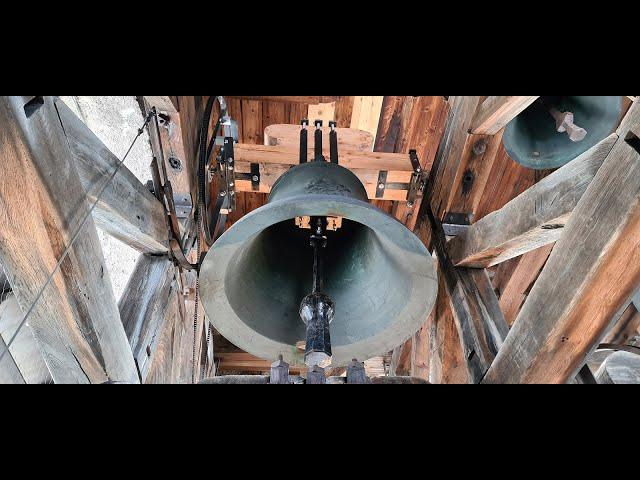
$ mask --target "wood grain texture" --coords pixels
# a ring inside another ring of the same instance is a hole
[[[24,381],[28,384],[46,384],[53,383],[53,381],[31,330],[30,326],[27,325],[20,330],[7,355],[15,364],[19,370]],[[5,301],[0,304],[0,336],[5,345],[8,343],[16,331],[23,317],[23,314],[14,295],[10,294]],[[0,370],[3,370],[7,367],[4,365],[5,359],[0,362]]]
[[[158,111],[172,113],[176,113],[177,111],[176,106],[172,97],[168,96],[143,96],[144,99],[150,106],[155,107]]]
[[[150,253],[162,253],[167,252],[168,233],[163,206],[134,175],[126,166],[122,165],[115,176],[102,195],[93,214],[96,225],[103,230],[128,245],[140,251]],[[57,101],[55,105],[81,182],[86,192],[88,201],[92,204],[115,169],[120,161],[62,101]]]
[[[337,96],[226,96],[226,98],[255,101],[285,102],[290,103],[307,104],[307,105],[311,104],[328,103],[335,102],[341,98]]]
[[[120,316],[139,372],[141,381],[145,380],[155,355],[165,324],[174,320],[170,315],[177,313],[172,307],[177,294],[178,287],[175,278],[175,269],[173,264],[168,258],[155,256],[141,255],[123,293],[119,303]]]
[[[376,135],[384,98],[383,96],[355,96],[351,116],[351,123],[349,127],[369,132],[374,135]]]
[[[497,133],[509,123],[514,118],[523,111],[536,100],[539,96],[490,96],[480,106],[473,119],[470,129],[471,133],[493,135]]]
[[[501,293],[499,302],[507,324],[512,326],[520,310],[542,270],[555,244],[551,244],[527,253],[517,259],[517,265]]]
[[[352,114],[354,105],[354,96],[344,96],[336,101],[335,110],[334,120],[336,121],[338,128],[345,128],[350,127],[351,123]]]
[[[264,131],[264,145],[287,147],[299,150],[301,126],[288,124],[269,124]],[[337,128],[338,146],[339,153],[348,150],[354,150],[364,152],[372,152],[374,135],[365,131],[349,128]],[[329,137],[330,129],[327,125],[322,127],[323,136],[323,153],[327,159],[329,156]],[[311,127],[308,141],[310,146],[314,147],[313,133],[315,129]]]
[[[640,356],[632,353],[619,351],[613,353],[607,357],[598,370],[595,375],[596,380],[598,384],[640,384]]]
[[[311,104],[308,107],[308,114],[310,122],[313,126],[314,120],[322,120],[324,125],[328,125],[329,121],[335,121],[335,112],[336,104],[334,101],[329,103]]]
[[[350,169],[384,170],[412,172],[411,163],[407,154],[351,151],[341,151],[340,156],[340,164]],[[234,146],[234,153],[237,162],[282,164],[280,165],[299,165],[299,149],[279,146],[270,146],[259,144],[239,143]],[[313,147],[310,147],[309,153],[313,153]],[[262,140],[262,134],[259,139]]]
[[[0,384],[25,384],[26,382],[21,373],[11,353],[9,351],[0,362]],[[7,346],[3,338],[0,338],[0,352],[6,350]]]
[[[472,120],[480,101],[480,96],[451,96],[448,100],[450,108],[432,169],[433,174],[430,178],[427,191],[430,201],[432,210],[438,219],[442,219],[446,211],[457,173],[460,169],[460,165],[470,126]]]
[[[463,353],[469,373],[469,380],[473,383],[480,382],[499,350],[508,332],[508,328],[489,278],[485,270],[454,267],[445,249],[445,238],[441,226],[432,213],[428,211],[428,219],[432,232],[432,244],[437,256],[441,274],[444,281],[454,320],[458,331]]]
[[[486,216],[449,242],[448,250],[453,262],[459,266],[482,268],[497,264],[556,241],[560,238],[564,227],[573,210],[612,148],[618,136],[613,134],[575,159],[542,180],[511,201],[501,209]]]
[[[632,302],[623,312],[619,319],[616,320],[607,334],[602,343],[615,344],[628,344],[628,342],[636,336],[640,334],[640,312]]]
[[[74,165],[52,98],[44,96],[42,105],[27,118],[24,107],[33,97],[1,97],[0,102],[0,156],[3,162],[3,174],[0,178],[0,258],[22,310],[26,310],[33,302],[89,210],[86,194]],[[138,379],[133,357],[123,329],[93,219],[88,218],[65,260],[29,317],[29,323],[54,381],[58,383],[100,383],[111,380],[136,383]]]
[[[630,300],[640,282],[640,183],[636,180],[640,174],[640,154],[621,138],[618,141],[578,203],[537,282],[532,289],[504,344],[485,378],[486,383],[561,383],[573,378],[585,362],[589,353],[604,335],[614,313]]]

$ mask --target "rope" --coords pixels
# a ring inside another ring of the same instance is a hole
[[[110,177],[103,186],[96,197],[95,201],[81,222],[77,230],[73,236],[69,244],[58,261],[56,265],[37,295],[35,299],[23,317],[16,330],[7,344],[5,348],[0,354],[0,363],[11,346],[45,291],[50,284],[54,276],[60,268],[63,262],[67,257],[76,240],[78,239],[87,221],[92,215],[92,214],[109,184],[112,182],[120,168],[124,163],[127,157],[138,139],[144,131],[144,128],[152,118],[154,112],[149,112],[143,125],[139,128],[136,136],[132,142],[124,156],[119,162]]]

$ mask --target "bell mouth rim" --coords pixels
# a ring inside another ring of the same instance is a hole
[[[422,326],[435,304],[437,292],[437,275],[433,260],[427,248],[404,224],[367,202],[347,197],[323,194],[306,194],[275,201],[264,205],[241,218],[214,243],[203,261],[200,278],[200,297],[210,322],[228,341],[259,358],[276,360],[280,354],[290,365],[304,365],[304,351],[296,347],[264,336],[242,321],[229,302],[225,290],[225,278],[228,266],[235,254],[248,240],[270,226],[301,216],[338,216],[360,223],[386,238],[397,247],[416,258],[423,258],[425,262],[413,262],[406,274],[411,277],[412,292],[399,315],[379,332],[351,344],[333,346],[332,366],[345,366],[354,358],[364,360],[385,354],[408,339]],[[272,214],[264,215],[268,210]],[[400,327],[396,332],[394,327]]]

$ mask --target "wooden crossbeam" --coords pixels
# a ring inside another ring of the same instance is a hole
[[[501,209],[486,216],[449,242],[448,250],[452,260],[456,265],[480,268],[491,266],[554,242],[562,235],[563,229],[573,210],[617,140],[617,135],[613,134],[575,159],[542,180],[511,201]]]
[[[589,353],[605,334],[614,314],[628,302],[640,283],[640,184],[637,180],[640,175],[640,154],[622,135],[615,145],[577,205],[538,280],[531,291],[509,334],[484,380],[488,383],[561,383],[573,378],[585,362]]]
[[[134,175],[126,166],[122,165],[113,180],[107,187],[97,205],[93,215],[96,225],[104,231],[137,250],[148,253],[166,253],[168,232],[163,206]],[[88,201],[93,203],[106,182],[120,161],[60,99],[55,103],[63,131],[71,151],[80,180],[86,192]]]
[[[7,353],[0,363],[0,384],[26,384],[25,380],[20,371],[12,354],[11,353]],[[8,348],[3,338],[0,338],[0,352]]]
[[[264,128],[264,145],[275,146],[288,147],[292,149],[299,149],[301,126],[288,124],[271,124]],[[374,136],[369,132],[351,128],[336,128],[339,154],[345,151],[353,150],[365,152],[371,152],[373,148]],[[329,159],[329,139],[330,127],[324,125],[322,128],[323,136],[323,154]],[[315,127],[311,123],[308,133],[308,143],[312,148],[314,144],[314,137]]]
[[[350,169],[358,169],[379,170],[413,172],[408,154],[352,151],[345,151],[340,153],[340,165]],[[299,149],[279,146],[270,146],[239,143],[234,146],[235,161],[239,162],[260,163],[281,164],[290,166],[299,164]],[[309,154],[313,153],[313,146],[310,147]]]
[[[164,257],[141,255],[131,276],[119,303],[120,316],[136,362],[141,381],[145,381],[151,365],[166,323],[173,321],[178,314],[178,286],[175,280],[175,268],[171,261]]]
[[[479,107],[471,123],[470,132],[474,134],[482,134],[493,135],[497,133],[509,123],[514,118],[523,111],[536,100],[539,96],[490,96]]]
[[[11,346],[7,355],[17,366],[25,383],[30,384],[47,384],[53,381],[31,330],[30,326],[26,325],[19,330],[15,340]],[[0,305],[0,336],[5,346],[16,332],[23,317],[23,313],[14,295],[10,293]],[[4,358],[0,364],[0,372],[6,368]]]
[[[264,101],[283,102],[307,104],[311,104],[313,105],[323,103],[329,103],[334,102],[340,99],[340,97],[334,96],[225,96],[225,98],[239,99],[241,100]]]
[[[221,373],[232,371],[258,371],[268,373],[270,372],[272,362],[254,356],[245,352],[221,352],[219,353],[214,353],[214,357],[217,363],[217,371]],[[289,374],[299,374],[306,371],[307,367],[303,366],[289,366]]]
[[[23,312],[32,305],[64,251],[69,247],[69,254],[30,314],[29,323],[54,381],[58,383],[99,383],[110,381],[138,382],[137,374],[131,351],[123,328],[93,220],[88,218],[73,245],[68,247],[89,210],[86,194],[77,173],[52,97],[0,97],[0,156],[3,166],[0,182],[0,259]]]
[[[370,199],[375,199],[379,173],[382,170],[387,171],[387,184],[402,184],[394,186],[390,185],[385,190],[381,200],[388,200],[405,201],[407,197],[407,188],[411,180],[412,168],[408,154],[403,154],[340,150],[340,165],[352,170],[362,182],[366,189]],[[269,193],[272,186],[278,178],[292,166],[299,164],[299,150],[288,147],[245,144],[238,144],[233,147],[236,163],[236,172],[240,174],[247,174],[251,172],[251,163],[259,163],[261,178],[258,192]],[[255,192],[249,179],[236,179],[236,188],[237,192]],[[308,151],[309,158],[313,158],[313,148]]]

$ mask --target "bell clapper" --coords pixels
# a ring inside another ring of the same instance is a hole
[[[329,325],[335,314],[335,305],[331,298],[322,292],[324,287],[323,267],[324,263],[323,251],[327,243],[326,231],[327,221],[325,217],[311,217],[312,233],[310,237],[310,244],[313,248],[313,276],[312,293],[308,295],[302,300],[299,311],[302,321],[307,325],[306,334],[305,363],[309,367],[316,366],[325,367],[331,364],[331,346]]]
[[[586,136],[588,132],[585,129],[574,124],[574,113],[569,111],[562,112],[549,103],[541,99],[540,99],[556,122],[556,131],[560,133],[566,133],[571,141],[576,142],[583,140]]]

